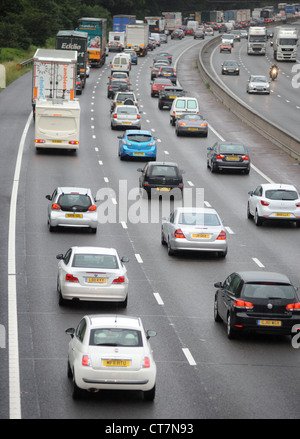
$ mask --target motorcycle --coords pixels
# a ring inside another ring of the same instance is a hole
[[[275,65],[274,64],[271,68],[269,73],[270,75],[271,80],[273,81],[277,78],[279,70],[277,66]]]

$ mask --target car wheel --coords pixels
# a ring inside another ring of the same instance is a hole
[[[218,252],[218,256],[224,258],[225,258],[227,254],[227,250],[223,252]]]
[[[164,236],[163,229],[161,232],[161,243],[162,245],[166,245],[166,242]]]
[[[72,395],[73,399],[78,399],[82,398],[84,391],[77,386],[75,379],[75,375],[73,372],[73,390]]]
[[[127,293],[126,299],[122,302],[121,303],[122,307],[125,308],[127,307],[128,301],[128,295]]]
[[[262,223],[262,219],[258,214],[257,208],[255,211],[254,217],[254,221],[256,225],[256,226],[260,226]]]
[[[176,135],[179,136],[180,136],[180,132],[177,130],[175,130]]]
[[[227,335],[228,339],[234,339],[236,334],[235,333],[235,332],[231,324],[231,320],[230,313],[228,313],[227,320]]]
[[[58,280],[57,281],[57,287],[58,297],[59,295],[58,300],[59,306],[63,306],[65,303],[65,301],[63,297],[61,292],[61,288],[60,288]]]
[[[147,391],[144,391],[144,400],[147,401],[153,401],[155,397],[155,393],[156,387],[154,384],[154,387],[151,389]]]
[[[97,232],[97,228],[91,228],[91,232],[92,234],[96,234]]]
[[[48,226],[49,232],[52,232],[56,231],[56,227],[50,225],[50,221],[48,219]]]
[[[253,216],[250,211],[250,206],[248,202],[247,207],[247,215],[248,219],[253,219]]]
[[[173,256],[175,253],[175,251],[171,248],[170,239],[168,239],[168,244],[167,242],[168,250],[168,254],[169,256]]]
[[[217,168],[216,163],[212,162],[211,161],[210,168],[211,172],[213,173],[217,172]]]
[[[72,378],[73,376],[72,370],[70,366],[69,360],[68,359],[67,368],[67,374],[68,378]]]
[[[214,306],[214,318],[215,322],[221,322],[222,320],[218,312],[218,307],[217,298],[215,295]]]

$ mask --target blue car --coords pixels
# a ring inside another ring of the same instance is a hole
[[[130,49],[125,49],[124,52],[130,54],[131,58],[131,64],[133,64],[137,65],[138,61],[138,56],[136,52],[134,51],[136,50]]]
[[[123,135],[118,136],[119,142],[119,156],[121,160],[122,160],[128,157],[137,158],[156,161],[157,147],[156,140],[150,131],[138,130],[126,130]]]

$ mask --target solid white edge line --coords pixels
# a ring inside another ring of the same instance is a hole
[[[8,348],[9,352],[8,356],[9,368],[9,415],[10,419],[21,419],[20,381],[19,358],[18,335],[17,300],[16,275],[15,245],[16,237],[16,219],[17,201],[19,181],[24,146],[26,137],[32,118],[32,112],[30,112],[20,141],[16,163],[10,205],[9,225],[8,238]]]
[[[194,359],[188,348],[182,348],[182,350],[187,360],[191,366],[193,366],[197,364]]]

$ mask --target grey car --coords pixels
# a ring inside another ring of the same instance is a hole
[[[237,61],[233,60],[227,60],[222,63],[222,67],[221,71],[222,75],[227,75],[225,74],[231,75],[229,74],[235,75],[239,75],[240,71],[239,65]]]
[[[266,76],[260,75],[251,75],[248,81],[247,88],[247,93],[255,93],[260,94],[258,93],[265,94],[270,94],[270,86],[269,81]]]
[[[169,255],[173,255],[177,251],[192,251],[215,252],[222,257],[226,256],[228,249],[226,231],[218,214],[213,208],[177,207],[170,215],[168,219],[163,219],[161,233],[161,243],[167,246]]]
[[[130,128],[141,129],[141,125],[140,114],[138,108],[134,105],[120,105],[115,107],[115,108],[111,115],[111,129],[122,128],[126,129]]]
[[[58,187],[53,191],[52,195],[46,195],[46,197],[50,202],[48,206],[48,213],[47,217],[48,227],[50,232],[54,231],[59,227],[88,228],[94,233],[96,233],[98,221],[97,220],[97,212],[96,201],[89,188],[73,187]]]
[[[208,133],[208,125],[206,120],[202,116],[197,114],[188,113],[186,114],[182,114],[175,122],[175,132],[177,136],[182,135],[195,135],[207,137]]]

